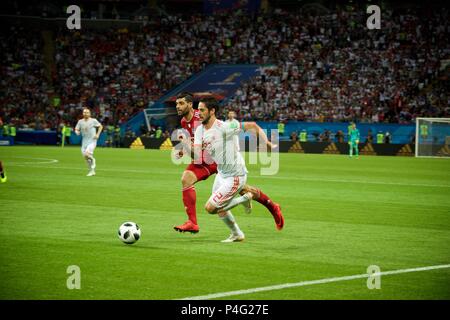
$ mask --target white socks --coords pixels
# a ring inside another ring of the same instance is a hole
[[[242,234],[242,232],[236,222],[234,218],[234,217],[230,211],[226,211],[219,214],[219,216],[222,220],[224,222],[234,235],[238,235]]]
[[[226,211],[230,210],[240,204],[247,201],[251,200],[247,193],[243,195],[235,198],[230,201],[226,206],[221,209],[225,211]]]
[[[87,160],[86,158],[87,165],[89,170],[91,170],[92,162],[92,161],[89,157]]]
[[[91,170],[95,169],[95,158],[91,157],[87,159],[86,160],[88,167],[88,169]]]

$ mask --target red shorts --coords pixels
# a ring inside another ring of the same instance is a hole
[[[208,164],[204,163],[200,164],[194,164],[192,163],[185,169],[193,172],[197,178],[197,181],[205,180],[210,176],[216,173],[217,173],[217,165],[216,163]]]

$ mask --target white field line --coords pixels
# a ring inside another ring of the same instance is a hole
[[[299,181],[320,182],[343,183],[357,183],[362,184],[385,185],[407,186],[420,187],[450,188],[450,185],[434,184],[407,183],[395,182],[371,181],[352,180],[340,179],[332,179],[306,178],[291,176],[292,177],[274,176],[259,176],[253,175],[248,177],[251,179],[259,179],[257,178],[271,179],[286,180],[290,181],[295,180]],[[174,175],[181,176],[184,167],[179,167],[181,168],[179,172],[175,172],[156,170],[146,170],[118,169],[113,169],[103,168],[99,167],[101,168],[97,168],[97,172],[105,171],[108,172],[125,172],[134,173],[155,174]],[[43,166],[36,162],[37,163],[22,163],[18,164],[14,163],[9,163],[8,166],[21,166],[32,167],[32,164],[36,164],[36,167],[43,168],[53,169],[76,170],[87,170],[83,167],[74,167],[52,166]],[[57,162],[59,160],[54,160]]]
[[[16,159],[22,159],[37,160],[39,161],[21,162],[17,163],[17,164],[13,162],[14,163],[9,163],[8,166],[11,165],[17,165],[17,166],[21,165],[25,165],[30,166],[28,165],[39,164],[37,165],[44,164],[52,164],[57,163],[60,161],[56,159],[44,158],[25,157],[12,157]]]
[[[339,277],[320,279],[319,280],[305,281],[294,283],[288,283],[276,285],[255,288],[240,290],[216,293],[206,295],[189,297],[174,300],[204,300],[220,298],[233,296],[240,295],[250,294],[260,292],[278,290],[290,288],[315,285],[320,284],[352,280],[373,277],[391,275],[415,272],[426,271],[440,269],[450,268],[450,263],[445,265],[439,265],[415,268],[404,269],[368,274],[363,274]]]

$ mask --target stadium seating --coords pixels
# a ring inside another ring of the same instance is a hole
[[[448,57],[449,34],[444,27],[449,15],[445,9],[439,12],[433,11],[423,20],[414,12],[395,12],[388,10],[384,14],[390,17],[382,32],[364,28],[366,16],[364,11],[341,8],[328,15],[314,16],[299,12],[288,12],[277,9],[267,16],[251,17],[237,14],[207,16],[195,15],[184,16],[180,14],[155,18],[139,32],[123,29],[69,31],[65,28],[54,33],[54,55],[50,62],[45,61],[46,46],[40,35],[27,29],[13,27],[9,35],[1,35],[2,60],[8,62],[1,67],[2,79],[0,101],[3,107],[0,116],[5,122],[15,122],[19,128],[56,129],[63,122],[74,124],[82,106],[90,106],[101,121],[112,124],[123,124],[133,115],[148,107],[166,92],[212,63],[238,64],[247,63],[265,65],[260,74],[244,83],[228,102],[227,109],[236,109],[239,118],[245,120],[331,122],[355,121],[366,122],[412,123],[417,116],[449,116],[448,89],[437,78],[447,74],[440,69],[442,60]]]

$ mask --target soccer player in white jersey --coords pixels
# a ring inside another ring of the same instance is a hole
[[[270,148],[274,147],[268,140],[264,132],[255,122],[248,122],[240,123],[236,121],[228,122],[224,122],[216,118],[216,113],[219,107],[217,100],[211,97],[200,100],[198,108],[202,124],[197,127],[194,136],[194,159],[200,160],[202,154],[201,150],[205,150],[207,153],[217,165],[218,173],[215,178],[211,195],[205,206],[206,211],[212,214],[217,213],[231,231],[230,236],[221,242],[231,242],[242,241],[246,238],[244,234],[240,229],[233,216],[230,209],[246,201],[252,201],[252,193],[248,192],[240,197],[233,199],[241,190],[246,183],[247,177],[247,169],[243,158],[239,151],[239,146],[235,138],[241,131],[254,130],[258,135]],[[209,159],[203,159],[205,162]]]
[[[95,176],[96,161],[93,156],[97,143],[97,141],[103,129],[103,127],[97,119],[91,117],[91,111],[87,108],[83,108],[83,118],[78,121],[75,129],[75,133],[82,136],[82,144],[81,151],[87,163],[89,171],[87,176]]]

